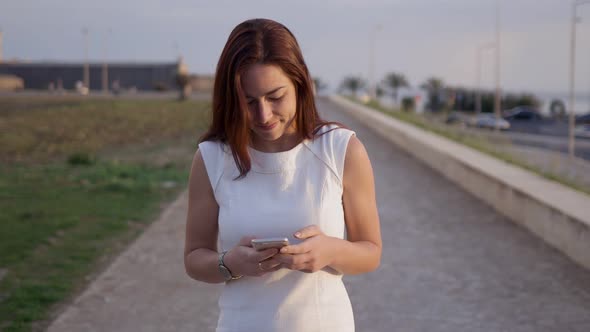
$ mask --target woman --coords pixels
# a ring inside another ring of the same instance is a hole
[[[372,170],[366,151],[352,131],[322,120],[316,110],[310,76],[295,38],[289,30],[279,23],[264,19],[253,19],[239,24],[231,33],[218,63],[214,87],[212,124],[204,136],[194,157],[189,183],[189,204],[186,229],[185,264],[187,274],[194,279],[210,283],[226,283],[219,301],[220,315],[216,331],[354,331],[353,313],[347,293],[342,282],[342,275],[364,273],[376,269],[380,264],[381,241]],[[290,244],[280,249],[254,250],[251,239],[276,236],[289,238]]]

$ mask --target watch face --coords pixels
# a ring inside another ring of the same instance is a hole
[[[223,265],[218,265],[218,267],[223,276],[226,281],[228,281],[232,279],[232,276],[229,270]]]

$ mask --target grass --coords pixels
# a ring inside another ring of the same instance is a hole
[[[46,324],[56,307],[69,300],[88,283],[101,267],[119,252],[156,218],[163,205],[175,198],[179,191],[185,188],[191,159],[196,145],[196,139],[207,123],[208,102],[196,102],[180,103],[173,101],[92,100],[87,102],[67,99],[48,105],[45,100],[22,100],[23,108],[18,111],[18,100],[10,100],[11,108],[4,108],[0,101],[0,124],[13,135],[40,138],[40,126],[46,129],[42,136],[51,143],[42,143],[32,139],[31,144],[19,144],[17,139],[6,145],[6,140],[1,142],[0,187],[0,268],[4,275],[0,282],[0,331],[30,331]],[[87,141],[75,135],[83,132],[89,133]],[[51,150],[45,149],[52,145],[56,147]],[[12,128],[17,125],[21,132]],[[65,127],[62,132],[54,131]]]
[[[356,103],[360,103],[404,122],[409,123],[426,131],[434,133],[467,146],[513,165],[517,166],[537,174],[549,180],[555,181],[583,193],[590,195],[590,188],[582,185],[575,181],[555,173],[544,171],[511,154],[500,151],[487,141],[478,137],[454,130],[450,128],[436,125],[426,119],[422,116],[412,112],[404,112],[385,108],[376,101],[371,101],[365,104],[353,98],[347,97],[346,98]]]
[[[191,101],[183,102],[160,100],[80,99],[76,98],[42,99],[37,102],[20,98],[4,98],[0,104],[0,160],[7,162],[38,161],[62,155],[79,152],[95,153],[109,147],[132,144],[151,144],[159,140],[178,138],[195,132],[195,128],[203,119],[200,111],[209,107],[208,103]]]

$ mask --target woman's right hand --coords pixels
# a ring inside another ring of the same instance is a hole
[[[273,258],[278,252],[278,249],[274,248],[258,251],[251,246],[251,240],[256,238],[252,236],[246,236],[241,238],[238,244],[227,252],[224,258],[224,262],[233,275],[252,276],[261,276],[269,272],[275,271],[281,268],[281,264],[277,259]]]

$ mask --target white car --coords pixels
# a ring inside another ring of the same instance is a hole
[[[497,125],[500,130],[508,130],[510,127],[510,123],[502,118],[497,119],[493,114],[481,114],[469,120],[468,125],[480,128],[495,129]]]

